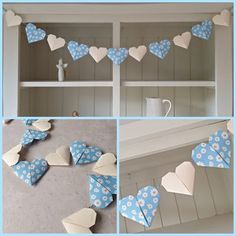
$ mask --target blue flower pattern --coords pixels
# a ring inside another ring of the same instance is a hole
[[[45,31],[41,29],[36,27],[34,24],[30,23],[28,23],[25,28],[26,33],[27,37],[28,43],[31,43],[40,41],[44,39],[46,35],[46,32]]]
[[[168,53],[170,49],[171,44],[169,40],[163,40],[158,43],[159,42],[154,42],[149,44],[149,51],[156,56],[161,59],[164,59]]]
[[[83,44],[79,44],[78,42],[74,41],[69,41],[68,45],[67,46],[68,49],[74,61],[75,61],[87,55],[89,51],[89,49],[87,45]]]
[[[37,119],[23,119],[24,124],[28,126],[31,126],[33,122],[37,121]]]
[[[24,134],[21,140],[21,144],[24,145],[30,144],[31,143],[35,140],[45,140],[48,134],[47,132],[34,130],[32,129],[27,129]]]
[[[198,24],[192,27],[192,33],[193,35],[202,39],[208,40],[210,38],[212,30],[213,24],[211,20],[206,20],[204,21],[200,24]]]
[[[114,64],[119,65],[128,57],[128,50],[125,48],[117,48],[119,49],[113,48],[109,48],[108,51],[107,55],[109,59],[113,61]]]

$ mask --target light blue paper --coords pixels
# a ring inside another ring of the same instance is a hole
[[[90,199],[90,203],[98,208],[105,208],[110,204],[113,202],[113,196],[111,195],[117,194],[117,181],[116,177],[112,176],[94,175],[89,175],[89,185]]]
[[[45,31],[41,29],[36,27],[34,24],[30,23],[28,23],[25,28],[27,39],[29,44],[30,43],[31,43],[43,40],[45,38],[46,34],[46,32]]]
[[[31,126],[33,122],[37,121],[37,119],[23,119],[24,124],[28,126]]]
[[[208,40],[210,38],[212,30],[212,26],[213,24],[211,20],[206,20],[204,21],[200,24],[196,25],[192,27],[192,33],[193,35],[202,39]]]
[[[83,44],[79,44],[78,42],[74,41],[69,41],[67,47],[74,61],[75,61],[87,55],[89,51],[89,49],[87,45]]]
[[[14,173],[21,179],[26,183],[31,186],[37,183],[42,176],[47,172],[48,168],[48,164],[46,160],[42,159],[36,159],[31,162],[25,161],[21,161],[17,163],[17,164],[13,166]]]
[[[164,59],[165,57],[168,53],[170,49],[171,44],[169,40],[163,40],[158,43],[159,42],[154,42],[149,44],[149,51],[156,56],[161,59]]]
[[[123,216],[143,225],[146,227],[150,227],[152,223],[152,221],[155,216],[157,210],[158,204],[159,206],[160,195],[158,191],[155,187],[151,186],[146,186],[138,191],[138,193],[135,197],[131,195],[128,196],[124,198],[119,201],[119,210],[122,216]]]
[[[45,140],[48,134],[47,132],[34,130],[32,129],[27,129],[24,134],[21,140],[21,144],[24,145],[30,144],[35,140]]]
[[[211,167],[220,168],[230,168],[231,148],[231,144],[228,133],[224,131],[220,130],[214,134],[209,137],[209,142],[207,143],[202,143],[196,146],[192,151],[192,158],[195,163],[199,166]]]
[[[108,51],[107,55],[109,59],[113,61],[114,64],[119,65],[128,57],[128,50],[125,48],[117,48],[119,49],[113,48],[109,48]]]

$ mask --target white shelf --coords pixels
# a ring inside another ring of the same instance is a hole
[[[191,81],[187,80],[189,81],[124,81],[122,82],[122,86],[127,87],[166,87],[215,87],[215,81]]]

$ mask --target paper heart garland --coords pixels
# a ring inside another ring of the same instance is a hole
[[[166,175],[162,177],[161,185],[169,192],[182,194],[191,195],[193,194],[194,185],[195,169],[191,162],[183,162],[183,163],[176,167],[175,172],[170,172],[166,174]]]
[[[71,234],[88,234],[92,233],[90,229],[89,228],[93,226],[95,224],[96,220],[96,213],[93,209],[89,208],[83,208],[77,212],[63,219],[62,222],[67,232]]]
[[[225,9],[221,11],[220,15],[217,15],[212,18],[212,21],[215,23],[213,24],[224,26],[229,26],[230,24],[230,18],[231,14],[229,10]]]
[[[159,42],[154,42],[149,44],[149,51],[156,56],[161,59],[164,59],[165,57],[168,53],[170,49],[171,44],[169,40],[163,40],[158,43]]]
[[[37,183],[41,177],[45,174],[48,169],[48,165],[46,161],[43,159],[36,159],[31,162],[25,161],[21,161],[17,163],[17,164],[13,166],[13,169],[16,175],[26,183],[31,186]]]
[[[8,27],[11,27],[20,25],[22,22],[22,18],[20,16],[16,15],[15,14],[12,10],[7,10],[7,12],[5,14],[6,22]]]
[[[75,61],[87,55],[89,51],[89,50],[88,46],[84,44],[80,44],[77,42],[73,41],[69,41],[68,45],[67,46],[68,49],[74,61]]]
[[[36,128],[41,131],[46,131],[50,129],[51,129],[51,122],[50,124],[49,120],[37,120],[33,122],[32,125]]]
[[[116,164],[115,164],[117,160],[113,153],[107,153],[102,155],[101,156],[98,160],[93,168],[93,172],[94,171],[99,174],[104,175],[111,176],[115,176],[117,175]]]
[[[98,48],[94,46],[93,46],[89,48],[89,53],[96,62],[97,63],[101,61],[107,54],[107,50],[108,52],[107,48],[102,47]]]
[[[37,121],[37,119],[23,119],[24,124],[28,126],[31,126],[33,122]]]
[[[128,50],[125,48],[117,48],[119,49],[113,48],[109,48],[108,51],[107,55],[109,59],[113,61],[114,64],[119,65],[128,57]]]
[[[53,34],[49,34],[47,38],[47,41],[49,45],[51,51],[54,51],[60,48],[64,47],[65,43],[65,40],[63,38],[59,37],[58,38],[54,35]]]
[[[27,129],[24,134],[21,140],[21,144],[24,145],[26,145],[31,143],[35,140],[45,140],[48,134],[47,132],[40,131],[29,129]]]
[[[135,59],[136,60],[140,62],[144,56],[146,54],[147,50],[146,46],[142,45],[138,47],[133,47],[129,48],[129,55]]]
[[[21,151],[22,147],[21,143],[20,145],[19,143],[18,145],[14,147],[7,152],[3,155],[3,159],[8,166],[12,166],[16,164],[19,160],[20,157],[19,152]]]
[[[193,35],[202,39],[208,40],[210,37],[212,30],[212,21],[210,20],[206,20],[204,21],[200,24],[196,25],[192,27],[192,33]]]
[[[153,219],[156,213],[158,205],[159,205],[160,195],[158,191],[155,187],[150,186],[146,186],[138,191],[138,193],[135,197],[131,195],[128,196],[124,198],[119,201],[119,210],[121,214],[121,215],[147,227],[150,227]]]
[[[46,32],[45,31],[41,29],[36,27],[34,24],[30,23],[28,23],[25,28],[26,33],[27,37],[28,43],[31,43],[40,41],[44,39],[46,35]]]
[[[66,166],[70,165],[70,153],[69,148],[65,146],[60,146],[62,147],[57,148],[55,153],[51,153],[46,156],[45,158],[49,165],[62,166]]]
[[[117,182],[116,177],[111,176],[93,175],[89,175],[89,186],[90,200],[91,204],[97,207],[98,208],[105,208],[110,204],[113,202],[113,194],[117,194]]]
[[[183,48],[188,49],[191,39],[191,33],[189,32],[185,32],[180,35],[175,36],[173,39],[173,41],[175,45]]]
[[[230,144],[231,146],[231,143],[229,139],[229,135],[225,131],[219,130],[214,134],[209,137],[209,142],[207,143],[202,143],[196,146],[192,151],[192,158],[195,163],[199,166],[211,167],[222,168],[230,168],[231,149]]]

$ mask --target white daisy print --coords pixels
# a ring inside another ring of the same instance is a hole
[[[107,199],[107,196],[104,196],[102,197],[103,201],[107,201],[108,197]]]
[[[202,155],[199,153],[195,156],[199,159],[201,159]]]
[[[201,148],[201,153],[204,154],[206,153],[206,149],[204,147],[202,150]]]
[[[94,204],[96,207],[100,207],[101,205],[101,201],[98,199],[97,198],[94,202]]]
[[[197,162],[197,165],[201,166],[205,166],[206,165],[202,162]]]
[[[151,192],[151,196],[157,196],[158,194],[158,193],[157,189],[152,189]]]
[[[224,168],[224,167],[223,163],[216,165],[220,168]]]
[[[211,155],[208,155],[208,160],[213,160],[215,158]]]
[[[156,209],[152,210],[152,216],[155,216],[156,212]]]
[[[144,218],[144,214],[143,216],[142,212],[141,212],[138,214],[139,218],[143,219]]]
[[[214,144],[212,145],[215,150],[219,150],[219,144],[216,143],[212,143]]]
[[[102,188],[102,192],[105,194],[109,194],[109,193],[108,189],[104,188]]]
[[[94,188],[94,192],[96,193],[100,191],[99,190],[98,188]]]
[[[122,210],[125,211],[127,210],[127,206],[126,205],[122,205]]]
[[[137,214],[136,210],[132,210],[131,212],[134,216],[135,215]]]
[[[132,206],[132,202],[130,201],[128,201],[127,204],[128,207],[131,207]]]
[[[214,162],[210,161],[209,164],[210,167],[213,167],[214,166]]]
[[[159,199],[157,198],[153,198],[153,202],[156,203],[158,203]]]
[[[152,209],[153,207],[153,205],[151,204],[147,204],[148,209]]]
[[[144,192],[142,196],[143,198],[147,198],[148,195],[147,192]]]
[[[92,200],[96,199],[96,195],[92,194],[91,197]]]
[[[131,195],[129,195],[128,198],[129,200],[133,200],[135,198]]]
[[[144,199],[140,199],[138,202],[141,207],[145,205],[145,203]]]

